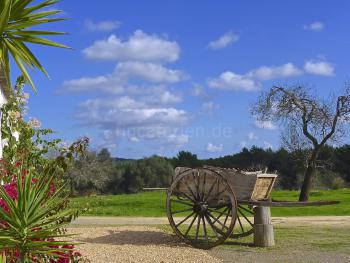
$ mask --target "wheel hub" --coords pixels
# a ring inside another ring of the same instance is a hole
[[[200,203],[196,203],[193,207],[193,211],[198,214],[203,215],[207,212],[208,206],[208,204],[203,202],[198,202]]]

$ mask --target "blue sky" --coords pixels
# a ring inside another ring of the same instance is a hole
[[[96,2],[62,0],[58,6],[70,20],[50,25],[50,29],[69,32],[69,35],[54,39],[71,46],[74,50],[63,50],[33,46],[34,50],[49,72],[51,79],[47,79],[37,71],[32,74],[39,94],[31,94],[29,115],[41,120],[42,126],[52,128],[58,132],[60,137],[69,142],[84,135],[91,137],[93,150],[107,146],[114,156],[138,158],[155,154],[173,156],[180,150],[190,150],[202,158],[220,156],[237,152],[244,146],[256,145],[276,149],[280,146],[280,133],[283,128],[270,123],[257,123],[248,111],[261,91],[269,89],[273,84],[282,85],[302,84],[315,88],[320,96],[328,97],[332,92],[337,93],[349,79],[350,19],[348,12],[350,5],[348,1],[280,1],[166,1],[162,0],[134,1],[101,0]],[[13,71],[14,78],[19,71]]]

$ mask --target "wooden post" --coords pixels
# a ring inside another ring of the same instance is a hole
[[[271,216],[270,207],[256,206],[254,209],[254,245],[257,247],[270,247],[275,245],[274,239],[274,235],[273,226],[271,222]]]

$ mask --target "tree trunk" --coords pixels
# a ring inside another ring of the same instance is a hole
[[[11,94],[7,79],[4,67],[3,68],[1,61],[0,63],[0,88],[2,92],[3,92],[6,97],[9,97],[10,93]]]
[[[305,173],[304,178],[299,197],[299,201],[308,201],[311,188],[312,178],[315,172],[316,168],[316,161],[318,156],[319,150],[319,148],[315,148],[317,149],[314,149],[308,162],[308,166]]]
[[[3,88],[7,87],[7,81],[5,71],[3,67],[1,61],[0,64],[0,84],[1,88],[5,89]]]

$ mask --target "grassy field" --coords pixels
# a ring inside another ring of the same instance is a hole
[[[159,217],[166,216],[165,209],[165,200],[166,196],[165,192],[143,192],[143,193],[124,195],[95,196],[72,198],[71,207],[85,209],[84,215],[91,216],[132,216]],[[332,215],[350,215],[350,189],[341,189],[339,190],[334,190],[312,191],[310,200],[338,200],[342,202],[339,205],[311,207],[287,208],[272,208],[272,216],[303,216]],[[297,200],[298,196],[298,192],[294,191],[273,191],[272,197],[279,200]]]
[[[313,227],[309,226],[282,226],[276,225],[274,228],[276,246],[268,248],[258,248],[252,246],[253,236],[243,238],[236,241],[229,239],[221,246],[209,252],[225,262],[232,262],[233,257],[236,262],[259,262],[263,263],[268,262],[299,263],[310,262],[321,263],[325,262],[329,263],[346,262],[350,262],[350,246],[349,248],[350,237],[349,233],[350,227],[341,225],[337,226],[317,226]]]

